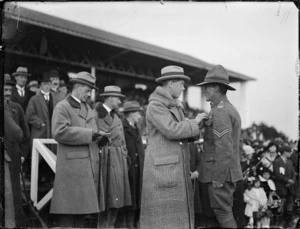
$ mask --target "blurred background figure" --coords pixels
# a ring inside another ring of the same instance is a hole
[[[37,81],[35,80],[31,80],[27,86],[28,89],[32,92],[36,94],[36,93],[39,89],[39,85]]]
[[[132,205],[125,210],[126,220],[126,227],[133,228],[138,228],[139,222],[139,218],[141,201],[142,183],[142,179],[144,160],[144,148],[142,140],[141,133],[138,127],[138,124],[141,118],[141,111],[143,111],[138,102],[134,101],[129,101],[124,103],[123,110],[124,116],[125,116],[122,120],[127,150],[128,151],[129,167],[128,174],[131,193]]]

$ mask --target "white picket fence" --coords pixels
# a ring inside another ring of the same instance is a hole
[[[38,180],[39,170],[38,172],[39,164],[39,156],[42,156],[47,163],[53,171],[55,174],[56,162],[56,156],[49,148],[44,145],[47,144],[57,144],[57,142],[53,139],[33,139],[32,155],[31,174],[31,180],[30,197],[38,211],[42,209],[50,200],[52,197],[53,191],[53,187],[39,202],[38,199]]]

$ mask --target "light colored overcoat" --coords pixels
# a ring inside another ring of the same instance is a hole
[[[140,215],[141,228],[194,228],[194,216],[193,195],[192,186],[190,178],[190,158],[188,144],[188,138],[199,135],[200,131],[196,120],[185,120],[182,109],[177,101],[172,98],[160,85],[150,96],[146,116],[146,120],[149,138],[149,143],[146,150],[144,166],[141,207],[141,217]]]
[[[102,149],[101,158],[102,177],[104,184],[105,196],[106,204],[107,208],[120,208],[132,205],[131,199],[131,195],[128,174],[127,158],[128,156],[124,134],[123,126],[121,120],[115,112],[113,119],[109,114],[102,104],[98,104],[95,108],[96,112],[95,119],[97,124],[98,130],[110,133],[110,137],[111,141],[110,146],[107,146]],[[108,153],[110,153],[110,159],[108,159]]]
[[[104,210],[103,187],[100,179],[100,203],[99,205],[97,195],[98,187],[99,151],[96,145],[92,140],[92,131],[97,129],[92,109],[88,106],[87,114],[86,116],[84,110],[76,100],[69,95],[63,100],[57,104],[54,110],[52,120],[52,133],[54,138],[58,143],[58,150],[56,166],[56,174],[54,184],[53,195],[51,203],[50,213],[57,214],[85,214],[96,213],[100,211]]]

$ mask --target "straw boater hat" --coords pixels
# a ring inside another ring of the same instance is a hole
[[[97,90],[99,89],[96,86],[95,88],[96,77],[87,72],[80,72],[78,73],[77,73],[76,77],[73,78],[68,82],[73,83],[77,83],[81,84],[86,85]]]
[[[110,86],[106,86],[103,93],[98,96],[103,97],[119,97],[123,98],[126,96],[122,94],[121,93],[121,88],[117,86],[111,85]]]
[[[121,111],[125,113],[128,112],[133,112],[140,111],[144,110],[140,107],[140,104],[136,101],[128,101],[126,102],[125,102]]]
[[[9,74],[4,74],[4,85],[8,85],[13,86],[16,84],[12,81],[11,82],[11,78]]]
[[[190,78],[188,76],[184,75],[184,71],[182,67],[176,66],[167,66],[161,69],[161,77],[157,78],[156,81],[158,83],[160,83],[166,80],[175,79],[181,79],[186,81],[190,81]]]
[[[34,80],[32,80],[32,82],[31,80],[27,86],[28,88],[32,87],[36,87],[39,88],[39,86],[38,81]]]
[[[198,86],[202,86],[214,83],[218,83],[226,86],[228,90],[236,90],[236,89],[230,86],[229,83],[229,75],[225,68],[224,67],[220,65],[217,65],[208,71],[205,77],[204,82],[197,84]]]
[[[12,76],[23,75],[24,76],[28,76],[28,77],[32,75],[28,73],[28,69],[25,67],[18,67],[15,73],[12,74]]]

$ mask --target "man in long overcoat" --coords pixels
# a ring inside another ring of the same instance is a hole
[[[132,205],[126,209],[126,226],[130,228],[137,228],[139,224],[138,221],[139,221],[140,207],[142,187],[142,179],[144,160],[144,147],[141,136],[140,131],[137,125],[141,117],[141,111],[143,110],[138,102],[134,101],[124,102],[123,111],[125,117],[122,120],[128,154],[130,161],[128,174],[131,193]]]
[[[25,159],[27,155],[30,138],[29,130],[25,115],[23,110],[20,104],[16,103],[10,101],[12,90],[13,84],[8,74],[5,74],[4,97],[4,103],[6,107],[12,116],[15,122],[21,129],[23,133],[23,137],[20,143],[15,137],[9,137],[5,139],[9,149],[7,153],[11,160],[9,167],[11,179],[12,189],[14,190],[13,195],[15,213],[16,227],[27,227],[27,219],[23,209],[22,202],[20,179],[21,166]]]
[[[91,89],[95,87],[96,77],[86,72],[81,72],[76,75],[78,76],[70,81],[73,85],[72,93],[63,100],[57,104],[54,110],[52,120],[52,134],[54,138],[58,143],[58,149],[56,165],[56,174],[54,182],[53,195],[51,203],[50,213],[54,214],[58,214],[58,226],[63,227],[84,227],[84,219],[87,214],[99,213],[99,211],[103,211],[105,207],[104,205],[102,179],[98,180],[99,160],[99,150],[95,144],[95,140],[102,135],[106,135],[106,133],[97,131],[93,110],[86,104],[87,98],[91,96]]]
[[[26,112],[26,117],[28,122],[31,126],[31,139],[38,138],[51,138],[51,122],[54,105],[53,97],[50,91],[50,79],[46,72],[41,81],[41,90],[39,90],[35,96],[31,97]]]
[[[188,144],[188,138],[194,137],[200,135],[199,124],[207,115],[205,114],[198,114],[195,119],[185,119],[182,107],[177,100],[183,91],[185,81],[190,80],[190,77],[184,75],[183,68],[176,66],[167,66],[161,70],[161,77],[157,78],[155,82],[162,83],[162,86],[158,86],[150,96],[146,116],[146,121],[148,133],[148,145],[145,154],[143,177],[141,208],[141,213],[140,220],[141,228],[194,228],[194,217],[193,194],[192,185],[190,177],[190,158]]]
[[[225,68],[221,65],[217,65],[207,72],[204,82],[196,85],[204,86],[206,100],[211,102],[212,109],[209,114],[209,119],[204,123],[205,127],[204,138],[204,152],[201,157],[199,177],[199,181],[207,184],[208,192],[211,206],[219,223],[220,227],[225,228],[236,228],[237,226],[232,212],[233,200],[233,195],[236,189],[236,182],[242,180],[242,173],[240,159],[242,148],[241,123],[241,119],[236,109],[228,100],[226,94],[228,90],[236,90],[229,85],[229,75]]]
[[[9,166],[12,161],[9,155],[15,153],[15,149],[17,145],[21,142],[23,138],[23,134],[22,130],[16,123],[13,119],[12,113],[10,112],[6,103],[4,105],[4,144],[5,148],[4,153],[4,164],[5,184],[4,182],[5,190],[4,194],[5,198],[5,228],[12,228],[16,227],[16,221],[15,217],[16,217],[13,197],[15,192],[20,190],[13,189],[12,186],[10,173]],[[18,192],[17,195],[21,195]]]
[[[106,86],[100,97],[104,97],[104,104],[97,104],[95,108],[96,113],[95,117],[98,129],[105,132],[109,132],[111,141],[109,146],[107,146],[102,149],[101,166],[105,190],[106,212],[106,217],[103,216],[101,222],[101,227],[110,228],[114,228],[118,217],[118,219],[123,218],[123,207],[132,205],[128,174],[128,168],[127,164],[128,156],[122,122],[116,111],[121,103],[120,98],[124,98],[125,96],[121,94],[121,89],[116,86]],[[125,227],[123,219],[123,221],[120,226]]]

